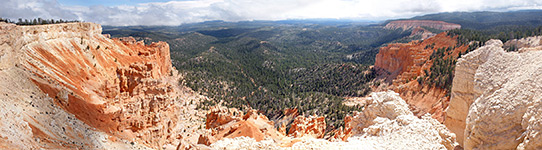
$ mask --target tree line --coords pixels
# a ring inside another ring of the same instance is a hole
[[[472,41],[482,42],[482,44],[491,39],[500,39],[503,43],[509,40],[514,39],[519,39],[532,36],[542,35],[542,26],[535,27],[531,26],[513,25],[507,26],[500,26],[492,28],[482,30],[462,29],[456,29],[448,31],[448,35],[453,37],[457,36],[458,41],[457,45],[461,45],[468,44]]]
[[[40,18],[30,19],[25,19],[19,18],[16,22],[6,18],[0,18],[0,22],[11,23],[13,23],[19,25],[38,25],[55,24],[64,23],[81,22],[77,20],[67,20],[57,19],[59,20],[51,19],[44,19]]]

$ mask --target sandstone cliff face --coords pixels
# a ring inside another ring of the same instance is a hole
[[[133,142],[154,148],[176,147],[181,137],[180,119],[186,116],[180,115],[184,102],[180,99],[191,97],[177,85],[179,76],[172,67],[167,43],[162,42],[145,45],[141,42],[136,42],[133,38],[111,39],[101,34],[101,26],[93,23],[77,23],[31,26],[20,26],[2,23],[0,27],[0,75],[2,79],[2,105],[8,110],[3,110],[7,115],[1,119],[5,126],[19,126],[15,129],[0,133],[2,137],[7,138],[7,143],[22,143],[21,148],[28,146],[34,148],[41,146],[48,148],[56,148],[60,147],[79,148],[90,146],[97,148],[108,148],[107,143],[118,141]],[[24,135],[15,135],[10,132],[27,133]],[[18,119],[8,118],[12,115]]]
[[[445,32],[421,41],[415,41],[408,43],[395,43],[381,48],[375,59],[375,69],[379,71],[380,76],[384,78],[388,82],[392,84],[389,88],[400,94],[403,99],[409,104],[417,116],[420,116],[426,113],[432,114],[432,117],[442,122],[444,119],[444,109],[447,107],[449,99],[446,95],[446,91],[439,88],[430,87],[426,85],[420,85],[415,79],[425,74],[423,70],[429,70],[432,65],[432,61],[429,59],[431,55],[436,49],[441,48],[454,47],[446,57],[457,57],[459,53],[467,50],[467,46],[456,47],[457,41],[455,38],[447,36]]]
[[[439,48],[455,47],[458,41],[454,38],[446,35],[448,34],[443,32],[435,36],[422,41],[415,41],[408,43],[393,43],[381,48],[375,59],[375,69],[383,71],[387,74],[385,77],[388,82],[392,82],[396,85],[403,84],[410,80],[424,74],[423,70],[426,70],[430,68],[432,64],[429,60],[429,58],[433,52]],[[462,46],[454,49],[450,56],[457,56],[458,53],[466,50],[467,46]],[[434,45],[429,47],[428,45]]]
[[[484,46],[469,53],[459,60],[456,67],[456,73],[452,90],[452,95],[446,118],[445,125],[458,135],[459,141],[467,149],[541,149],[542,138],[540,134],[540,116],[542,112],[540,108],[542,90],[540,86],[542,82],[542,58],[542,49],[531,47],[529,51],[511,52],[504,52],[502,42],[498,40],[490,40]],[[521,39],[525,41],[529,39]]]
[[[325,133],[326,127],[325,117],[321,116],[320,117],[316,116],[302,117],[304,116],[297,116],[291,125],[291,127],[288,134],[290,136],[297,137],[301,137],[308,136],[316,138],[323,138]]]
[[[271,139],[258,141],[247,137],[226,138],[211,144],[211,147],[217,149],[453,149],[458,145],[455,141],[455,135],[449,132],[446,128],[437,121],[428,116],[424,116],[420,119],[412,114],[409,110],[407,104],[401,99],[397,93],[390,91],[384,92],[372,93],[364,109],[351,117],[352,121],[347,121],[347,128],[354,134],[346,140],[348,141],[331,142],[323,139],[307,138],[284,138],[283,141],[290,141],[295,143],[288,145],[281,145]]]
[[[384,28],[389,29],[396,29],[401,28],[405,30],[418,27],[428,27],[441,30],[448,30],[461,28],[461,25],[457,24],[449,23],[442,21],[422,20],[400,20],[396,21],[392,21],[387,24]]]

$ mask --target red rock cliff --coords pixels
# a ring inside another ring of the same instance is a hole
[[[432,114],[432,117],[442,122],[444,118],[444,109],[447,107],[449,99],[443,89],[430,87],[425,85],[419,85],[415,78],[425,75],[424,70],[429,70],[433,62],[429,58],[435,49],[446,47],[455,47],[447,57],[453,56],[456,57],[460,52],[464,52],[467,48],[467,46],[456,47],[457,41],[455,38],[447,36],[447,33],[440,33],[440,34],[422,41],[415,41],[408,43],[395,43],[381,48],[375,59],[375,69],[379,70],[381,76],[388,82],[392,84],[391,89],[399,93],[404,100],[407,101],[413,110],[418,115],[423,115],[424,113],[428,113]]]
[[[32,88],[38,87],[39,91],[32,91],[33,94],[42,93],[45,99],[37,99],[31,95],[29,100],[32,107],[39,106],[47,106],[59,113],[63,110],[73,115],[90,127],[106,133],[113,137],[138,143],[155,148],[162,148],[165,144],[178,145],[180,131],[178,127],[180,110],[178,77],[171,65],[169,46],[164,42],[153,43],[149,45],[136,41],[132,38],[111,39],[101,34],[101,26],[93,23],[69,23],[63,24],[32,26],[16,26],[12,24],[1,24],[2,31],[0,40],[5,56],[0,59],[2,63],[2,69],[22,68],[20,83],[28,79],[33,85],[27,85]],[[62,122],[58,119],[51,119],[41,121],[39,117],[34,116],[24,119],[31,124],[33,134],[43,133],[43,138],[48,139],[54,143],[65,146],[72,143],[76,148],[88,141],[82,140],[80,144],[71,138],[60,138],[72,134],[83,138],[87,136],[73,127],[65,127],[61,126],[65,133],[57,133],[51,129],[58,125],[43,125],[47,121]],[[19,96],[26,91],[18,91]],[[91,147],[94,143],[85,143]]]
[[[419,27],[428,27],[441,30],[449,30],[454,29],[461,28],[461,25],[457,24],[449,23],[442,21],[422,20],[400,20],[396,21],[392,21],[387,24],[386,24],[385,28],[388,29],[394,29],[403,28],[404,30]]]

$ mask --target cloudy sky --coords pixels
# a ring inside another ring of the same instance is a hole
[[[388,19],[402,18],[431,13],[461,11],[504,11],[526,9],[542,9],[542,0],[536,0],[1,0],[0,11],[0,17],[15,20],[19,18],[34,18],[80,20],[88,22],[94,22],[106,25],[175,25],[213,20],[237,21],[250,20],[277,20],[322,18],[364,20],[373,20],[378,21]]]

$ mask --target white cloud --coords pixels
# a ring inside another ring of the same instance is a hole
[[[410,17],[430,13],[458,11],[482,11],[487,10],[498,11],[515,10],[527,8],[542,9],[542,1],[536,0],[449,0],[387,0],[383,1],[369,0],[195,0],[143,3],[133,6],[124,5],[118,6],[65,6],[54,0],[7,0],[0,5],[0,16],[14,19],[19,18],[33,18],[76,19],[110,25],[178,25],[184,23],[198,22],[210,20],[238,21],[245,20],[273,20],[319,18],[382,20],[393,18]]]
[[[61,8],[60,4],[56,1],[52,0],[6,0],[1,3],[0,8],[0,17],[16,19],[19,18],[24,18],[31,19],[41,17],[41,18],[56,19],[77,19],[77,15],[67,9]]]

